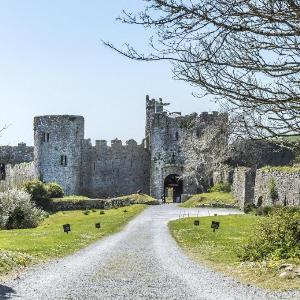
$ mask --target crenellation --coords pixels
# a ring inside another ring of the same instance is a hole
[[[122,140],[120,140],[116,138],[117,139],[111,140],[111,147],[116,149],[122,147],[123,145]]]
[[[23,142],[14,147],[6,146],[0,148],[0,182],[2,187],[7,186],[7,182],[22,182],[29,178],[39,178],[45,182],[57,182],[64,188],[66,195],[77,194],[105,198],[135,193],[140,190],[157,198],[164,198],[167,194],[169,189],[173,189],[173,201],[180,201],[181,194],[191,194],[205,191],[210,187],[213,181],[227,180],[233,182],[234,193],[238,194],[240,189],[244,192],[238,198],[242,208],[245,202],[250,202],[254,194],[253,183],[255,178],[252,169],[233,172],[235,167],[244,163],[251,166],[255,163],[263,164],[267,162],[271,164],[290,161],[292,155],[286,152],[271,151],[275,147],[250,145],[248,140],[246,148],[236,144],[238,157],[230,154],[229,148],[234,149],[233,145],[228,145],[228,114],[214,111],[210,113],[206,112],[183,115],[179,112],[170,112],[164,109],[170,103],[164,103],[163,99],[155,100],[146,95],[146,116],[145,137],[140,145],[133,139],[128,139],[124,145],[120,139],[111,140],[110,146],[106,140],[96,140],[94,147],[90,139],[84,139],[84,117],[74,115],[47,115],[34,118],[34,147],[29,147]],[[31,162],[31,165],[18,165],[22,162]]]

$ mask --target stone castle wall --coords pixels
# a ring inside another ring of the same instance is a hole
[[[31,163],[23,163],[15,165],[10,165],[10,164],[5,166],[6,177],[5,180],[0,180],[0,191],[3,191],[14,188],[19,188],[21,187],[27,182],[38,178],[35,167],[34,162],[29,162]]]
[[[239,207],[243,210],[246,205],[249,204],[253,203],[254,194],[254,190],[256,174],[256,170],[252,168],[244,167],[239,167],[234,170],[232,188],[232,193],[237,201],[239,205]]]
[[[300,205],[300,172],[298,171],[292,172],[294,171],[288,172],[276,170],[268,170],[262,169],[257,171],[255,185],[254,204],[258,206],[275,205],[273,204],[284,205]],[[278,199],[272,199],[270,195],[270,182],[271,180],[275,182],[276,192],[277,190]]]
[[[13,164],[11,165],[19,164],[25,162],[30,162],[34,160],[34,147],[28,146],[24,143],[19,143],[18,146],[0,146],[0,163],[3,164]]]
[[[149,194],[150,168],[150,155],[147,149],[145,149],[143,145],[138,145],[136,141],[132,140],[127,141],[126,145],[122,145],[122,141],[116,139],[116,140],[111,141],[111,146],[108,146],[105,140],[96,141],[96,146],[92,147],[90,141],[85,141],[83,155],[82,176],[83,180],[82,185],[82,193],[87,194],[93,197],[111,197],[135,193],[139,190],[141,190],[145,193]]]

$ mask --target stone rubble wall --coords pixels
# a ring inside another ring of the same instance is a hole
[[[34,147],[28,146],[24,143],[19,143],[18,146],[0,146],[0,163],[3,164],[13,164],[11,165],[19,164],[25,162],[32,162],[34,159]]]
[[[258,206],[277,205],[300,205],[300,172],[291,172],[275,171],[258,170],[256,176],[255,185],[254,204]],[[278,196],[278,200],[272,200],[270,196],[270,189],[269,185],[271,180],[274,180]]]
[[[39,178],[38,177],[36,173],[34,162],[29,162],[31,163],[23,163],[15,165],[6,165],[5,170],[6,168],[6,179],[0,181],[0,191],[3,191],[14,188],[18,188],[22,187],[26,182]]]
[[[140,190],[144,193],[149,194],[150,170],[150,154],[148,150],[144,148],[144,144],[138,145],[135,140],[128,140],[124,146],[121,140],[116,139],[111,142],[111,146],[107,146],[107,141],[103,140],[96,141],[94,148],[88,140],[84,142],[83,147],[81,177],[83,181],[81,184],[82,193],[91,197],[113,197],[132,194]]]
[[[255,169],[246,167],[239,167],[234,170],[232,188],[232,192],[235,198],[238,202],[240,208],[243,210],[247,204],[249,204],[253,203],[254,193],[255,177],[255,173],[256,175]]]
[[[216,168],[213,173],[213,184],[226,183],[232,184],[233,180],[234,170],[235,170],[232,166],[224,164],[219,164]]]

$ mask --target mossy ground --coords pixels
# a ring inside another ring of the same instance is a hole
[[[243,264],[238,257],[238,253],[247,240],[259,218],[253,215],[230,215],[226,216],[203,217],[199,218],[200,222],[200,226],[194,226],[194,222],[195,218],[187,218],[169,222],[170,231],[180,246],[194,259],[228,275],[234,277],[243,282],[274,290],[286,290],[300,287],[300,279],[279,278],[279,266],[285,261],[276,261],[260,263],[247,262]],[[212,220],[220,221],[220,229],[215,232],[210,228]]]
[[[121,230],[128,222],[145,208],[145,205],[134,205],[115,209],[105,210],[105,214],[100,214],[100,210],[93,210],[88,213],[80,211],[59,212],[51,215],[39,226],[33,229],[5,230],[0,230],[0,276],[27,265],[52,258],[61,257],[72,253],[86,246],[103,237]],[[72,226],[69,234],[64,233],[62,225],[68,223]],[[94,227],[97,222],[101,222],[101,229],[99,230]]]
[[[190,208],[191,207],[195,207],[199,206],[203,204],[207,205],[220,204],[235,205],[236,201],[232,194],[228,192],[211,192],[209,193],[195,194],[185,202],[180,205],[180,207]]]

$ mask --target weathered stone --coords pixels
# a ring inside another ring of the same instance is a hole
[[[282,278],[288,278],[292,275],[288,272],[283,272],[279,274],[279,277]]]
[[[261,193],[263,204],[269,204],[266,194],[267,184],[270,177],[259,172],[255,178],[255,165],[261,166],[266,163],[283,164],[290,161],[293,155],[270,143],[245,141],[228,144],[228,117],[226,113],[206,112],[181,116],[181,113],[169,113],[163,110],[164,102],[146,97],[146,117],[145,138],[140,146],[133,140],[128,140],[124,146],[121,140],[116,139],[111,141],[110,147],[105,140],[97,140],[94,147],[90,140],[84,138],[84,120],[83,116],[63,115],[40,116],[34,118],[34,148],[21,143],[16,147],[0,146],[0,188],[4,189],[38,177],[45,182],[58,182],[64,189],[66,195],[75,194],[82,194],[96,198],[112,197],[134,193],[139,190],[160,199],[166,195],[167,187],[173,186],[180,196],[173,199],[179,201],[187,198],[182,194],[192,194],[206,191],[215,182],[233,182],[233,193],[237,199],[241,208],[248,204],[257,203]],[[279,202],[288,205],[300,205],[300,173],[290,175],[275,173],[275,178],[278,185]],[[165,185],[166,179],[171,177],[178,181]],[[233,168],[241,164],[246,166],[237,168],[234,173]],[[31,162],[31,165],[18,165],[24,162]],[[213,206],[220,206],[219,202]]]

